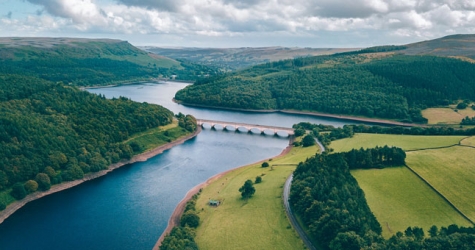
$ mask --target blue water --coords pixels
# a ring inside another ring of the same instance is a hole
[[[218,173],[240,166],[278,155],[288,144],[287,139],[277,137],[220,131],[204,130],[197,137],[171,149],[145,162],[132,164],[118,169],[107,175],[72,188],[29,203],[0,224],[0,250],[49,249],[115,249],[151,249],[166,227],[173,210],[189,189]],[[273,113],[251,113],[187,107],[172,102],[171,100],[177,90],[187,86],[182,83],[157,84],[132,85],[110,88],[93,89],[89,92],[104,94],[108,98],[124,96],[140,102],[158,103],[170,109],[176,113],[180,112],[194,115],[199,118],[281,126],[289,126],[300,121],[329,124],[340,126],[347,122],[308,116]]]

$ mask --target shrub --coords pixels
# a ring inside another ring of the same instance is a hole
[[[51,186],[51,182],[49,176],[47,174],[43,173],[38,173],[35,179],[38,184],[38,188],[41,190],[49,190]]]
[[[268,167],[269,167],[269,163],[267,162],[263,162],[261,165],[261,167],[265,168]]]
[[[25,191],[24,185],[20,183],[17,183],[13,185],[12,190],[10,193],[11,196],[18,200],[20,200],[24,198],[27,194],[26,189]]]
[[[262,181],[262,177],[261,176],[257,176],[255,180],[256,185],[257,183],[261,183]]]
[[[192,211],[188,211],[182,215],[180,222],[180,225],[184,227],[184,226],[188,226],[194,228],[198,227],[199,223],[200,223],[200,219],[198,215]]]
[[[38,187],[38,183],[36,181],[32,180],[28,180],[24,185],[25,189],[28,193],[32,193],[36,191],[37,191]]]

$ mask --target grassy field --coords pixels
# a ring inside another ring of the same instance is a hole
[[[461,144],[462,145],[471,146],[475,147],[475,136],[471,136],[473,137],[468,137],[464,139],[460,142]]]
[[[125,142],[131,144],[129,143],[135,142],[140,145],[141,149],[140,153],[147,151],[154,148],[158,147],[167,143],[175,140],[189,133],[189,132],[178,126],[178,121],[174,120],[171,124],[164,126],[153,128],[143,132],[135,134]]]
[[[475,160],[475,148],[456,146],[451,148],[432,150],[428,150],[412,152],[407,153],[407,157],[406,161],[409,166],[426,180],[459,209],[472,220],[475,221],[475,191],[475,168],[474,164]]]
[[[454,145],[459,143],[466,136],[422,136],[400,135],[374,134],[355,134],[353,138],[348,138],[331,142],[330,148],[333,148],[337,152],[344,152],[352,150],[350,149],[368,148],[372,148],[378,146],[382,146],[386,145],[399,147],[405,150],[410,150],[426,148],[431,148]]]
[[[298,163],[313,155],[317,152],[317,145],[306,148],[294,148],[285,156],[268,161],[271,167],[263,168],[258,164],[252,165],[234,170],[226,174],[212,183],[204,189],[197,202],[196,207],[202,222],[197,229],[196,241],[200,249],[217,249],[221,248],[230,249],[305,249],[303,243],[292,228],[283,208],[282,194],[285,181]],[[255,180],[256,176],[262,176],[262,183],[255,184],[256,191],[253,197],[246,201],[241,199],[239,189],[247,179]],[[223,202],[218,208],[207,206],[208,199],[218,199]]]
[[[431,108],[423,110],[422,113],[423,117],[427,118],[429,124],[460,124],[461,120],[467,116],[471,117],[475,116],[475,111],[469,107],[467,109],[459,110],[455,111],[455,108]]]
[[[368,204],[380,223],[383,229],[383,237],[388,238],[398,231],[403,232],[408,226],[415,226],[422,227],[426,232],[432,225],[443,226],[447,227],[452,224],[457,224],[461,226],[469,226],[470,224],[436,193],[427,185],[409,170],[405,167],[396,167],[394,168],[363,170],[355,170],[351,171],[352,175],[356,178],[360,186],[364,191]]]

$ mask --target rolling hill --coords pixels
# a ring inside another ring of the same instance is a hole
[[[332,54],[342,52],[350,51],[355,49],[318,48],[301,48],[295,47],[291,48],[285,47],[258,47],[254,48],[250,47],[234,48],[169,48],[148,46],[142,48],[147,51],[172,58],[189,61],[195,63],[197,63],[220,69],[222,71],[232,71],[249,67],[258,64],[294,58],[303,57]]]
[[[204,72],[212,74],[207,67],[180,62],[169,58],[146,52],[135,47],[125,41],[105,39],[57,38],[22,38],[9,37],[0,39],[0,68],[1,72],[16,73],[38,77],[49,81],[69,83],[81,86],[96,85],[104,85],[113,83],[128,82],[153,78],[168,78],[175,74],[177,79],[186,80],[194,80]]]
[[[424,123],[428,121],[421,114],[421,110],[431,107],[441,106],[459,102],[459,100],[475,101],[475,64],[458,58],[463,52],[469,55],[475,43],[467,42],[475,36],[469,35],[460,35],[436,40],[402,46],[383,46],[331,55],[301,58],[257,65],[247,69],[200,81],[176,93],[176,99],[186,104],[195,104],[219,107],[264,110],[295,110],[364,117],[380,118],[411,122]],[[432,55],[437,51],[441,54],[444,50],[444,56]],[[422,48],[432,48],[424,53]],[[437,48],[436,44],[445,44]]]

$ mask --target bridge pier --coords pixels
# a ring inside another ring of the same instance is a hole
[[[210,120],[206,120],[198,119],[197,122],[202,128],[205,128],[205,124],[210,126],[211,129],[218,130],[215,126],[219,126],[223,128],[222,130],[225,131],[254,134],[260,133],[262,135],[270,135],[282,137],[284,136],[280,135],[279,136],[279,132],[283,132],[290,136],[294,135],[294,132],[292,128],[279,127],[253,124],[250,124],[231,122],[216,121]],[[266,133],[266,131],[269,132],[270,133]]]

